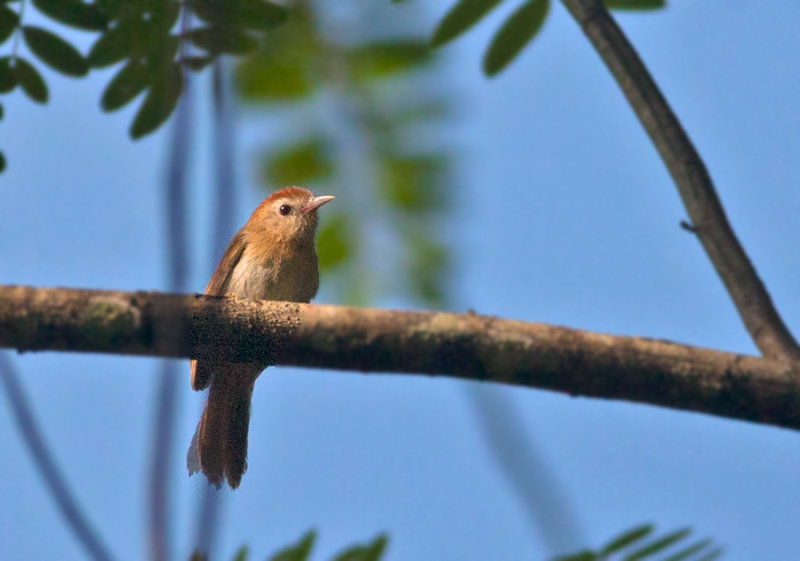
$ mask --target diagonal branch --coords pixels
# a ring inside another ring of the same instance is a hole
[[[472,314],[410,312],[247,300],[196,295],[0,286],[0,346],[21,350],[55,350],[244,361],[374,372],[427,374],[548,389],[573,395],[627,400],[786,427],[800,430],[800,388],[796,382],[798,372],[785,362],[716,351],[645,338],[615,336]]]
[[[11,361],[5,352],[0,352],[0,383],[4,388],[9,398],[9,402],[24,441],[32,455],[34,463],[45,482],[47,488],[66,522],[81,544],[89,558],[95,561],[109,561],[113,558],[81,508],[77,499],[58,466],[37,422],[30,404],[19,381],[19,377]]]
[[[656,147],[677,186],[692,223],[693,228],[729,293],[747,329],[758,348],[765,357],[786,360],[800,360],[800,348],[781,318],[756,271],[729,224],[706,167],[683,128],[633,47],[603,5],[602,0],[563,0],[564,4],[579,24],[613,75]]]

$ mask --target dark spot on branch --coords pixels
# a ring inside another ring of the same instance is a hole
[[[688,222],[684,220],[683,219],[680,223],[681,228],[682,228],[687,231],[696,235],[699,234],[698,229]]]

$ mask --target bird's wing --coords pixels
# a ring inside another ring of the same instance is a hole
[[[246,245],[244,235],[239,231],[232,239],[225,251],[222,258],[216,268],[205,290],[205,294],[212,295],[225,295],[227,291],[233,271],[243,255]]]
[[[222,258],[215,270],[205,290],[205,294],[222,296],[226,294],[232,275],[233,271],[243,255],[246,245],[243,234],[239,232],[233,238],[226,249]],[[213,361],[201,361],[191,360],[191,385],[194,390],[203,390],[210,384],[215,365]]]

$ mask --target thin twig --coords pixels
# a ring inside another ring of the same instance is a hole
[[[800,360],[800,348],[781,318],[755,269],[730,226],[707,169],[688,136],[631,44],[600,0],[563,0],[564,4],[579,24],[613,75],[660,154],[677,187],[699,239],[730,295],[747,329],[756,345],[765,357],[780,360]]]
[[[43,478],[48,489],[66,522],[80,542],[89,557],[96,561],[108,561],[112,558],[96,531],[89,522],[67,484],[45,442],[37,423],[31,406],[28,402],[11,361],[5,352],[0,352],[0,379],[6,392],[24,442],[30,451],[35,465]]]
[[[257,362],[369,372],[418,373],[554,390],[572,395],[627,400],[800,429],[800,389],[797,384],[797,368],[783,362],[637,337],[620,337],[546,325],[468,314],[410,312],[237,299],[233,297],[0,286],[0,346],[28,350],[64,350],[191,358],[237,362]]]

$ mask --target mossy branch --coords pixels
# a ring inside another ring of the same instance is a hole
[[[248,300],[231,297],[8,286],[0,286],[0,346],[24,351],[45,350],[93,352],[234,361],[262,361],[266,363],[368,372],[427,374],[553,390],[573,395],[634,401],[796,429],[800,429],[800,390],[792,367],[782,362],[638,337],[616,336],[473,314],[411,312]]]

